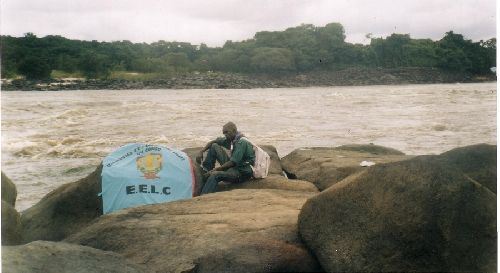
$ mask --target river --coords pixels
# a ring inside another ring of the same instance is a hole
[[[406,85],[260,89],[228,90],[117,90],[30,92],[13,91],[1,92],[2,136],[1,166],[3,171],[16,184],[18,191],[16,209],[21,212],[33,205],[49,192],[62,184],[75,181],[92,172],[107,154],[125,144],[135,142],[165,145],[177,149],[202,146],[208,141],[221,134],[221,127],[228,121],[233,121],[253,142],[275,145],[281,158],[299,147],[322,146],[335,146],[354,143],[361,144],[371,143],[397,149],[407,154],[438,154],[457,147],[480,143],[496,144],[496,83],[467,84]]]

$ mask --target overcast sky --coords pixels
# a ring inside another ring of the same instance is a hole
[[[60,35],[71,39],[109,41],[126,40],[149,43],[160,40],[187,42],[194,44],[205,43],[210,46],[222,46],[226,40],[239,41],[252,38],[255,32],[282,30],[305,23],[321,26],[331,22],[339,22],[344,26],[348,42],[368,43],[366,33],[372,33],[374,37],[385,37],[393,33],[408,33],[414,38],[430,38],[438,41],[449,30],[462,34],[467,38],[477,41],[496,37],[496,0],[291,0],[102,0],[0,0],[1,9],[0,30],[1,35],[21,36],[25,33],[32,32],[41,37],[48,35]]]

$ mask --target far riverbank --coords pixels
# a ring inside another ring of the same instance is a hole
[[[265,74],[242,74],[215,72],[192,73],[173,76],[164,79],[142,80],[118,79],[53,79],[42,81],[18,80],[2,80],[1,90],[8,91],[33,91],[87,90],[154,89],[236,89],[269,88],[307,87],[318,86],[352,86],[375,85],[420,84],[445,83],[467,83],[496,81],[496,75],[492,73],[485,75],[474,75],[469,73],[451,72],[435,68],[399,68],[395,69],[377,68],[350,68],[336,71],[321,71],[302,73],[285,73],[277,75]]]

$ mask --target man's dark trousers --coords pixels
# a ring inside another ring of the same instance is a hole
[[[236,168],[235,166],[224,171],[214,171],[208,178],[206,182],[203,187],[201,194],[211,193],[216,192],[217,188],[218,182],[222,181],[233,182],[240,182],[241,176],[240,172]],[[202,166],[207,170],[212,170],[215,166],[216,161],[221,165],[229,161],[229,157],[224,148],[216,143],[213,143],[207,153],[206,159],[202,162]]]

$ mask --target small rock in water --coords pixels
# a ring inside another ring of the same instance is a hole
[[[367,167],[375,165],[377,163],[370,161],[362,161],[360,164],[360,166],[365,167]]]
[[[432,127],[434,129],[432,130],[439,131],[445,131],[447,129],[446,126],[442,125],[436,125]]]

